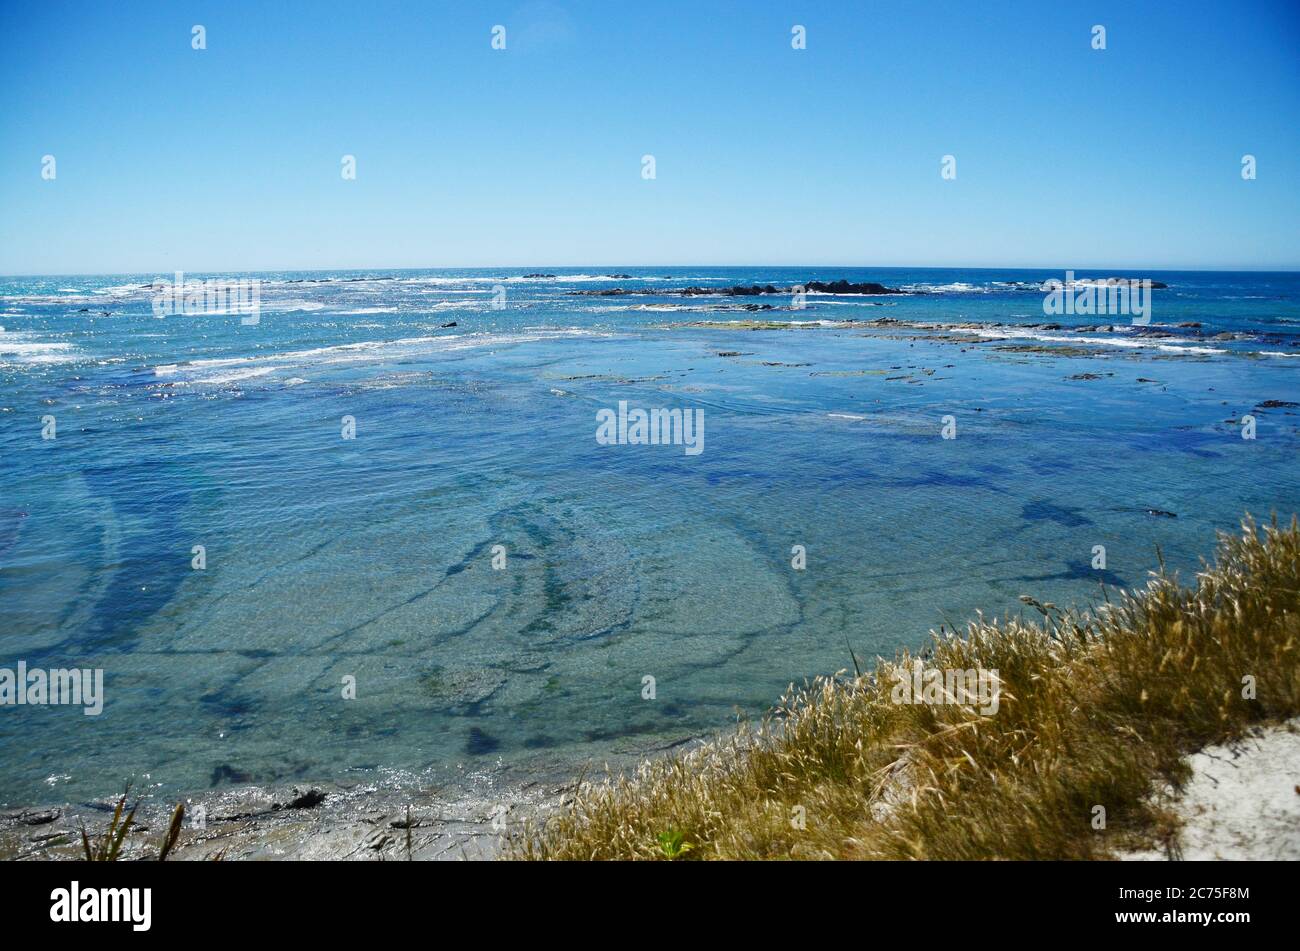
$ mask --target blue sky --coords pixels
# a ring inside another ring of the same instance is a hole
[[[1293,2],[770,2],[278,3],[0,2],[0,274],[91,273],[350,267],[771,264],[1099,267],[1300,267],[1300,5]],[[1259,178],[1242,181],[1241,159],[1255,154]],[[1106,26],[1107,50],[1090,48],[1092,25]],[[794,24],[807,27],[807,50],[790,48]],[[190,48],[194,24],[206,27],[207,50]],[[42,155],[55,155],[57,178],[41,179]],[[507,50],[490,48],[495,24],[506,26]],[[356,181],[339,174],[344,154],[356,156]],[[940,178],[941,159],[956,156],[957,179]],[[656,179],[641,178],[643,154],[656,156]]]

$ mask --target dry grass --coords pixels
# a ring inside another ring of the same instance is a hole
[[[892,673],[915,659],[905,654],[858,678],[828,677],[789,692],[763,722],[676,757],[645,763],[636,774],[583,785],[565,809],[527,827],[508,844],[507,857],[533,859],[1105,859],[1112,849],[1172,840],[1171,821],[1149,803],[1153,784],[1182,779],[1184,754],[1238,735],[1252,723],[1300,714],[1300,526],[1258,528],[1247,516],[1240,536],[1221,536],[1215,565],[1204,567],[1190,590],[1164,574],[1153,576],[1145,589],[1086,613],[1064,612],[1028,599],[1038,620],[972,621],[964,637],[936,635],[925,668],[997,670],[1001,684],[999,710],[989,717],[958,703],[912,705],[891,702]],[[1094,828],[1095,806],[1105,807],[1106,829]],[[1254,677],[1255,699],[1243,697],[1245,677]]]

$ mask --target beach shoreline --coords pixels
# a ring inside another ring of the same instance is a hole
[[[466,769],[444,783],[374,779],[252,785],[197,791],[175,798],[132,790],[126,799],[126,811],[137,805],[136,818],[124,841],[121,860],[156,859],[160,840],[179,801],[186,806],[183,831],[168,860],[450,860],[498,858],[504,837],[512,834],[528,819],[537,820],[566,804],[580,783],[632,772],[644,761],[692,747],[708,737],[685,736],[645,741],[637,751],[628,750],[582,766],[538,760],[526,765],[497,763]],[[0,861],[77,861],[85,858],[79,830],[84,826],[92,840],[107,827],[122,791],[88,802],[49,802],[0,809]]]
[[[581,783],[633,773],[645,760],[630,758],[608,772],[541,775],[522,780],[484,775],[457,790],[409,789],[376,784],[246,787],[189,799],[191,815],[168,859],[172,861],[488,861],[504,857],[504,840],[520,829],[572,804]],[[1152,801],[1175,816],[1176,834],[1162,845],[1138,851],[1117,851],[1114,857],[1125,861],[1220,860],[1300,860],[1300,717],[1285,721],[1257,724],[1239,739],[1206,747],[1185,757],[1190,777],[1177,789],[1166,785],[1152,792]],[[79,834],[83,824],[93,839],[109,819],[107,809],[69,805],[0,811],[0,861],[78,861],[84,858]],[[159,799],[142,802],[119,860],[154,860],[173,808]],[[201,803],[207,811],[206,828],[193,828],[192,808]]]

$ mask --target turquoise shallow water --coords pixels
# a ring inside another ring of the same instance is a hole
[[[147,276],[0,279],[0,666],[103,667],[107,702],[99,718],[65,707],[0,707],[0,802],[19,804],[104,796],[129,779],[167,795],[251,783],[366,777],[431,779],[484,763],[573,765],[710,731],[768,706],[788,683],[847,666],[849,642],[860,657],[920,645],[931,628],[972,615],[1019,612],[1022,592],[1063,604],[1097,600],[1101,585],[1141,585],[1160,552],[1185,573],[1244,512],[1300,511],[1300,409],[1268,403],[1300,402],[1300,277],[1275,274],[1161,274],[1149,328],[1133,328],[1126,317],[1044,317],[1039,272],[770,269],[587,269],[524,280],[525,271],[266,274],[257,326],[227,315],[152,316]],[[786,297],[576,296],[573,291],[832,280],[841,276],[928,292],[906,297],[812,296],[800,311]],[[619,404],[704,410],[705,448],[597,444],[596,413]],[[749,320],[804,323],[800,330],[683,324]],[[1256,416],[1257,439],[1241,439],[1241,415]],[[207,569],[191,569],[191,546],[206,546]],[[791,569],[791,546],[806,546],[807,569]],[[40,438],[44,415],[57,418],[57,439]],[[1097,544],[1108,549],[1104,572],[1090,565]],[[957,439],[940,438],[945,415],[956,419]],[[342,417],[356,419],[356,439],[341,439]],[[343,678],[356,677],[357,699],[341,698]],[[656,677],[656,699],[642,699],[643,676]],[[492,569],[494,545],[506,549],[505,570]],[[491,306],[496,285],[507,288],[503,310]]]

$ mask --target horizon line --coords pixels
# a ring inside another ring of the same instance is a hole
[[[1006,264],[994,265],[904,264],[816,264],[760,263],[726,264],[683,263],[671,264],[530,264],[358,266],[333,266],[183,269],[140,271],[61,271],[18,273],[0,272],[0,279],[67,277],[143,276],[165,273],[213,274],[318,273],[347,271],[528,270],[596,269],[600,270],[635,269],[725,269],[746,268],[785,269],[922,270],[994,271],[1001,270],[1030,271],[1141,271],[1153,273],[1266,273],[1289,274],[1300,273],[1300,265],[1279,267],[1267,266],[1220,265],[1188,267],[1125,265],[1076,265],[1064,268],[1051,266]]]

